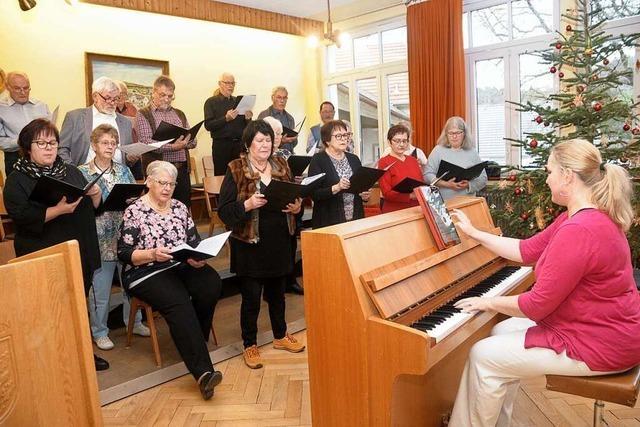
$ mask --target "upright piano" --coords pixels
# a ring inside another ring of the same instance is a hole
[[[521,293],[531,286],[534,280],[531,267],[515,265],[489,251],[459,231],[461,243],[439,252],[420,209],[416,207],[321,229],[302,232],[302,244],[312,420],[314,426],[439,426],[452,408],[459,381],[470,347],[488,334],[493,326],[505,317],[488,312],[471,315],[459,312],[452,307],[452,302],[467,295],[507,295]],[[465,196],[447,202],[447,207],[463,210],[478,228],[497,234],[501,231],[494,226],[485,199]]]

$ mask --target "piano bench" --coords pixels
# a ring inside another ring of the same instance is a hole
[[[595,399],[593,425],[598,426],[606,425],[604,418],[604,405],[603,401],[612,402],[631,407],[635,406],[640,388],[640,365],[621,373],[608,375],[579,377],[575,376],[546,375],[546,388],[550,390]]]

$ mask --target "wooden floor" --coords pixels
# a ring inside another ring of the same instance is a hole
[[[245,366],[240,356],[219,364],[216,368],[223,372],[224,378],[211,401],[203,402],[193,379],[186,376],[109,405],[103,408],[104,425],[144,426],[302,426],[311,425],[308,374],[306,352],[295,354],[275,350],[268,346],[260,348],[266,366],[258,370],[251,370]],[[543,377],[522,384],[515,406],[512,427],[563,426],[591,426],[593,400],[586,399],[545,390]],[[606,404],[606,419],[610,426],[640,426],[640,402],[635,409],[613,404]],[[306,335],[302,332],[296,336],[304,341]]]

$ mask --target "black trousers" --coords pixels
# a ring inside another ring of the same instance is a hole
[[[13,167],[14,163],[16,163],[19,157],[19,151],[10,152],[4,151],[4,155],[5,177],[8,176],[11,171],[13,171]]]
[[[238,158],[243,148],[242,142],[238,139],[216,138],[213,143],[212,151],[212,155],[214,166],[214,176],[223,176],[226,174],[228,163]]]
[[[160,272],[126,291],[131,295],[136,297],[149,304],[161,313],[168,325],[172,338],[181,357],[190,372],[196,380],[207,371],[213,371],[213,367],[206,344],[209,337],[215,307],[220,296],[222,283],[218,274],[214,269],[207,265],[201,268],[194,268],[188,265],[183,265]]]
[[[177,169],[178,173],[176,181],[178,181],[172,197],[177,200],[181,201],[183,203],[189,208],[191,204],[190,195],[191,197],[191,189],[190,176],[187,162],[178,162],[176,163],[172,163]]]
[[[260,310],[262,292],[264,287],[264,296],[269,308],[269,313],[274,339],[280,339],[284,337],[286,333],[287,327],[285,319],[285,277],[282,276],[273,278],[254,278],[246,277],[240,277],[240,288],[242,296],[241,311],[241,326],[243,343],[245,348],[252,346],[257,344],[257,321]]]

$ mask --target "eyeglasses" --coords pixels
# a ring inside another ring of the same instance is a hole
[[[462,135],[463,133],[464,135],[464,131],[448,131],[447,134],[448,136],[453,137],[457,137]]]
[[[234,86],[236,85],[236,82],[234,81],[221,81],[219,82],[227,85]]]
[[[49,141],[45,140],[35,140],[31,142],[36,144],[38,148],[43,149],[44,149],[50,146],[52,148],[57,148],[59,144],[58,140],[53,139]]]
[[[154,181],[162,187],[176,188],[177,182],[173,181],[163,181],[155,179],[152,180]]]
[[[106,147],[107,146],[116,147],[118,146],[118,142],[114,141],[99,141],[98,144]]]
[[[406,144],[410,141],[408,139],[396,138],[392,138],[391,141],[392,142],[401,145]]]
[[[119,98],[118,96],[114,97],[106,97],[101,94],[102,93],[97,92],[97,93],[103,100],[104,101],[108,103],[118,103],[116,102],[120,99]]]
[[[158,92],[156,92],[156,94],[159,98],[164,99],[173,100],[175,99],[175,95],[173,94],[169,94]]]
[[[29,87],[20,87],[10,86],[13,91],[20,92],[25,92],[25,93],[30,91],[32,89]]]
[[[341,134],[333,134],[331,135],[337,139],[335,140],[348,140],[351,138],[352,134],[353,133],[343,133]]]
[[[276,101],[277,100],[284,101],[288,100],[288,96],[275,96]]]

